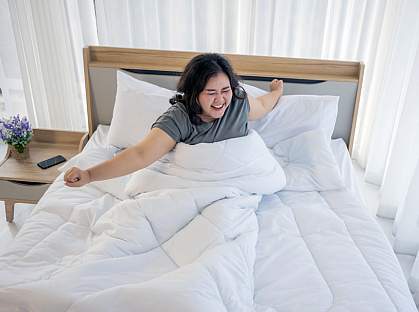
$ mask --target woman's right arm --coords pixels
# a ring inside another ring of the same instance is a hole
[[[125,175],[146,167],[162,157],[174,148],[177,143],[165,132],[158,128],[153,128],[145,138],[135,145],[126,149],[111,159],[103,162],[86,170],[82,170],[74,166],[65,172],[64,181],[67,186],[74,187],[78,187],[94,181],[104,180]]]

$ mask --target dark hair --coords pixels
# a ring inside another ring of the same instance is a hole
[[[174,104],[178,102],[184,105],[188,113],[190,119],[192,123],[197,124],[201,121],[197,114],[202,114],[202,110],[198,102],[198,96],[204,89],[209,79],[214,76],[220,73],[226,74],[229,79],[233,93],[233,97],[241,99],[245,98],[246,94],[243,88],[240,86],[238,78],[234,72],[232,67],[226,58],[216,53],[207,53],[195,56],[186,66],[177,85],[177,94],[170,99],[170,103]]]

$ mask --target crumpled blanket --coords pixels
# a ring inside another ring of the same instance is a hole
[[[9,311],[16,309],[26,311],[209,311],[253,311],[253,274],[258,228],[255,212],[262,195],[277,192],[285,185],[285,175],[257,133],[253,131],[247,136],[210,144],[187,145],[181,143],[164,159],[132,176],[124,189],[130,199],[119,201],[108,195],[93,199],[100,192],[93,188],[86,188],[82,196],[69,195],[72,191],[62,185],[62,178],[57,180],[41,201],[8,250],[0,253],[0,311]],[[108,211],[101,211],[101,202],[114,200],[115,204]]]

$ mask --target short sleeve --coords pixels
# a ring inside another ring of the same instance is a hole
[[[243,108],[246,115],[247,116],[249,114],[250,110],[250,105],[247,94],[246,94],[245,98],[243,100]]]
[[[184,141],[189,135],[191,130],[189,118],[187,114],[183,109],[178,106],[180,104],[176,104],[172,106],[164,113],[152,124],[151,128],[159,128],[165,132],[178,143]]]

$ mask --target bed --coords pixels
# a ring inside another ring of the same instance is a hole
[[[286,96],[276,115],[252,124],[248,138],[194,148],[182,145],[177,152],[149,169],[127,176],[74,189],[63,187],[63,174],[59,176],[36,206],[11,245],[0,253],[0,311],[88,311],[92,310],[175,311],[417,311],[400,267],[390,245],[381,229],[365,208],[356,186],[350,159],[363,71],[361,63],[233,55],[227,55],[243,80],[246,91],[257,96],[273,77],[284,79]],[[130,99],[119,94],[122,85],[137,88],[137,81],[145,81],[172,91],[179,73],[188,60],[197,53],[99,47],[89,47],[84,50],[88,122],[90,139],[82,152],[63,167],[62,171],[72,165],[83,167],[111,158],[126,144],[123,124],[115,129],[115,106],[119,99]],[[309,100],[324,106],[324,111],[310,113],[311,124],[306,130],[295,126],[295,120],[284,121],[291,113],[302,114],[295,109]],[[153,88],[146,101],[158,105],[164,91]],[[201,155],[213,155],[217,161],[210,164]],[[321,123],[328,123],[321,131],[317,129]],[[281,122],[281,133],[277,132],[277,122]],[[116,141],[110,142],[112,132]],[[146,121],[146,115],[137,118]]]

